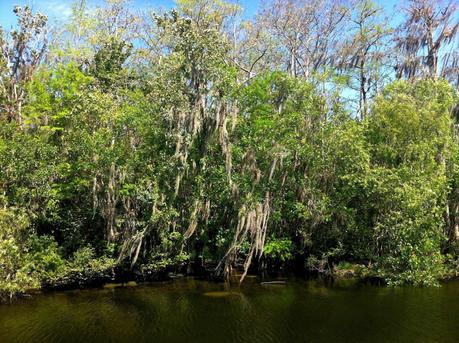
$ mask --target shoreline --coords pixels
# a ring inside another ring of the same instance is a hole
[[[239,284],[239,278],[241,274],[236,272],[227,280],[213,276],[211,270],[203,270],[206,272],[196,273],[186,273],[174,272],[166,270],[142,274],[131,271],[122,270],[109,277],[106,275],[101,274],[89,279],[79,280],[75,279],[67,283],[56,283],[44,282],[40,288],[31,288],[20,294],[17,294],[8,299],[0,298],[0,304],[13,304],[17,301],[26,299],[40,294],[44,295],[56,292],[61,292],[81,290],[113,289],[118,288],[135,287],[143,285],[171,282],[180,279],[188,279],[211,282],[217,284],[224,284],[241,287],[245,284]],[[287,284],[291,281],[296,280],[311,281],[313,280],[322,282],[327,286],[331,286],[336,283],[347,282],[357,285],[366,285],[375,287],[394,288],[394,286],[389,286],[382,277],[374,275],[358,275],[354,269],[335,269],[331,275],[326,275],[318,273],[313,273],[305,271],[301,273],[289,271],[285,271],[274,273],[258,273],[248,274],[246,278],[251,284],[255,278],[258,285],[281,284]],[[443,283],[452,281],[459,280],[459,271],[454,273],[450,273],[439,279],[439,288]],[[426,288],[411,285],[395,286],[395,288],[403,287]]]

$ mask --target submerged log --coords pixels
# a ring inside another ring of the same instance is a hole
[[[272,281],[262,282],[259,284],[264,285],[285,285],[286,283],[286,281],[283,281],[279,280],[277,281]]]

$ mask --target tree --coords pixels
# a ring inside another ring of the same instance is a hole
[[[457,140],[458,95],[452,86],[456,79],[452,38],[455,34],[453,5],[442,12],[430,12],[427,2],[412,1],[412,20],[398,33],[401,38],[418,40],[409,51],[419,59],[417,69],[404,69],[412,76],[409,80],[389,82],[394,76],[387,66],[394,52],[382,11],[370,1],[343,2],[306,0],[266,1],[255,19],[241,19],[239,6],[219,0],[180,0],[175,10],[134,16],[127,1],[111,0],[90,14],[85,1],[76,2],[72,16],[47,52],[45,16],[33,15],[29,8],[17,9],[19,28],[9,35],[1,34],[0,87],[0,296],[23,291],[25,287],[77,286],[103,282],[120,271],[147,281],[166,272],[208,273],[228,278],[239,268],[241,283],[249,272],[273,271],[294,266],[302,271],[332,275],[339,265],[360,264],[362,273],[383,279],[390,284],[434,285],[456,266],[459,252],[459,150]],[[422,74],[421,66],[448,77],[448,81]],[[358,111],[343,99],[350,93],[359,104]]]
[[[456,9],[456,5],[453,0],[448,2],[425,0],[410,0],[406,9],[407,17],[405,22],[399,27],[397,35],[395,39],[397,47],[401,53],[400,59],[396,67],[396,73],[398,78],[404,76],[409,79],[420,76],[428,76],[434,78],[438,77],[440,64],[439,60],[441,52],[449,46],[454,46],[454,41],[459,28],[459,20],[455,17]]]
[[[448,190],[446,166],[451,146],[451,108],[455,98],[455,93],[449,84],[444,81],[423,80],[415,83],[400,81],[391,84],[376,100],[368,120],[368,140],[370,144],[372,160],[372,172],[368,175],[373,185],[371,192],[374,196],[375,216],[373,220],[375,236],[373,242],[377,244],[379,262],[385,276],[389,281],[397,283],[434,284],[442,274],[443,258],[441,254],[443,243],[447,236],[444,227],[444,214],[447,207],[446,197]]]
[[[320,1],[291,0],[287,1],[274,1],[266,2],[257,20],[257,25],[262,25],[273,37],[279,43],[278,47],[284,58],[276,66],[288,71],[293,76],[301,76],[308,78],[315,72],[326,66],[331,65],[338,40],[339,29],[346,16],[346,9],[341,2],[329,1]]]
[[[0,32],[0,51],[1,55],[0,68],[0,81],[1,93],[4,100],[0,108],[0,116],[21,125],[23,124],[22,108],[26,97],[25,88],[25,84],[30,80],[42,61],[47,47],[47,28],[46,30],[47,17],[39,13],[34,15],[28,6],[23,7],[17,6],[14,10],[18,20],[18,28],[10,32],[10,40],[1,29]]]
[[[378,88],[381,88],[384,71],[384,64],[388,56],[384,51],[388,49],[384,39],[389,35],[390,30],[384,23],[384,19],[381,17],[382,9],[376,6],[372,1],[366,0],[355,2],[351,17],[352,33],[350,38],[344,45],[340,63],[339,61],[340,68],[351,71],[351,78],[357,79],[357,86],[351,85],[351,89],[357,88],[359,95],[359,107],[360,118],[363,119],[368,115],[368,98],[375,94]]]

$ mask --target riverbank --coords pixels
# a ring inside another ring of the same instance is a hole
[[[47,293],[57,291],[67,291],[81,289],[99,289],[103,288],[128,287],[158,282],[164,282],[184,278],[191,278],[199,280],[205,280],[219,284],[239,285],[239,281],[243,271],[242,266],[235,268],[231,277],[227,280],[215,275],[214,269],[209,267],[214,265],[196,267],[186,264],[179,266],[169,266],[158,269],[152,269],[145,266],[132,270],[118,266],[111,260],[107,260],[104,265],[101,261],[91,263],[87,268],[77,267],[69,268],[63,273],[59,275],[54,275],[42,280],[39,287],[29,288],[8,295],[4,293],[0,302],[12,302],[16,299],[33,296],[40,293]],[[249,283],[255,282],[268,284],[272,281],[286,280],[290,278],[306,280],[321,280],[329,283],[340,282],[349,282],[354,284],[388,286],[384,278],[378,274],[376,269],[362,264],[342,262],[323,272],[305,270],[299,271],[284,269],[270,272],[266,271],[257,273],[248,274]],[[444,274],[440,282],[452,281],[459,278],[459,269],[450,266]]]

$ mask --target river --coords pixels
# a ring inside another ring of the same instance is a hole
[[[417,342],[459,342],[459,281],[449,282],[438,288],[389,288],[341,283],[326,285],[318,281],[289,281],[284,285],[262,285],[250,278],[242,287],[230,287],[220,284],[184,278],[168,282],[147,284],[134,287],[117,287],[110,285],[103,289],[92,289],[41,294],[12,304],[0,306],[0,342],[45,342],[80,343],[101,342],[285,342]]]

